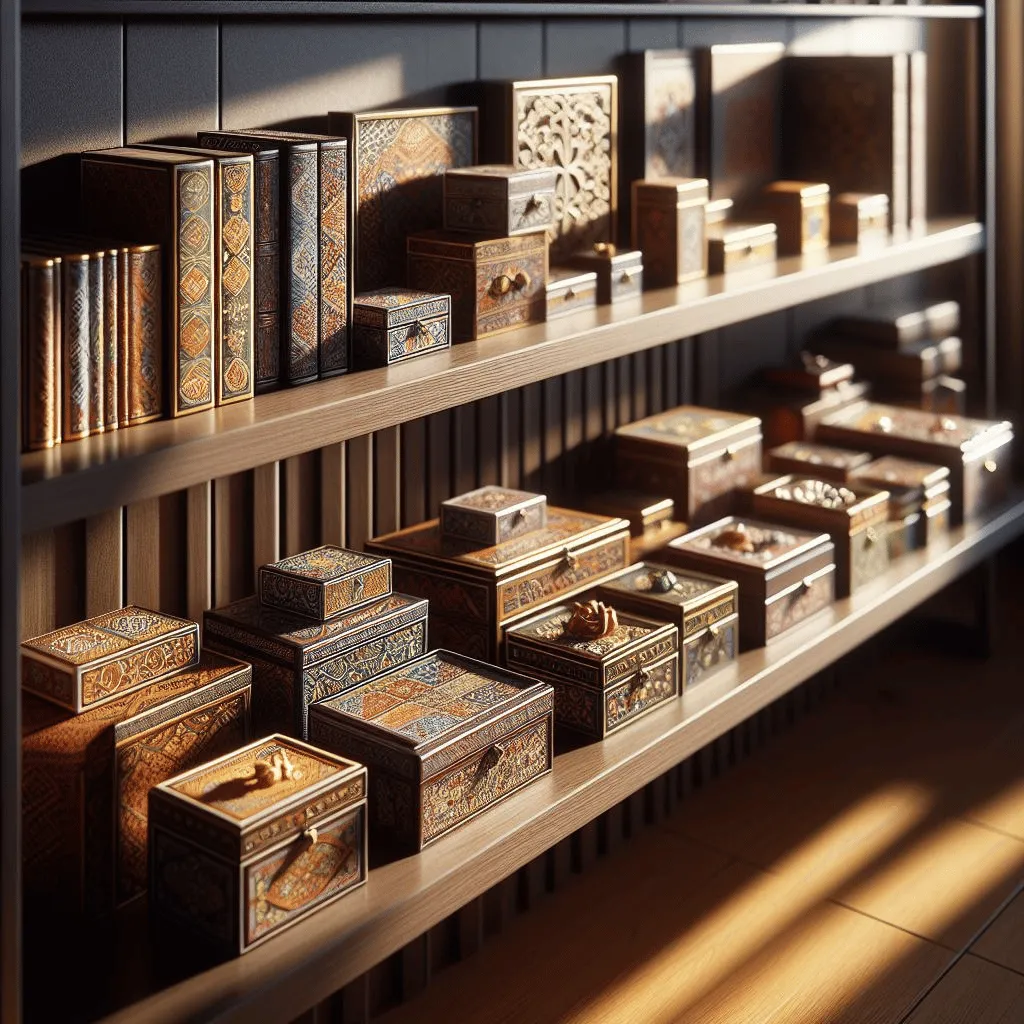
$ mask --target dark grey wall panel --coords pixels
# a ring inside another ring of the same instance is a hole
[[[699,47],[722,43],[787,42],[790,34],[789,21],[782,19],[761,20],[704,18],[690,19],[683,18],[682,41],[685,47]]]
[[[763,367],[785,362],[789,343],[789,316],[787,310],[732,326],[719,332],[720,350],[718,356],[720,379],[720,398],[727,403],[733,393],[756,380],[758,372]]]
[[[125,134],[127,143],[193,137],[197,131],[217,128],[218,24],[212,21],[176,22],[127,22],[125,37]]]
[[[632,52],[648,49],[671,49],[678,47],[681,30],[681,22],[677,19],[632,19],[627,22],[627,49]]]
[[[479,24],[479,71],[481,79],[530,79],[543,77],[544,28],[540,22],[497,21],[484,21]]]
[[[546,62],[545,73],[550,76],[579,76],[603,74],[616,71],[616,60],[626,49],[626,25],[624,21],[557,20],[546,22]]]

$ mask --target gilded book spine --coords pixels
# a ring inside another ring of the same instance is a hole
[[[163,414],[163,358],[161,279],[162,271],[161,251],[159,245],[139,245],[126,249],[126,355],[123,373],[128,425],[159,419]]]
[[[86,437],[90,432],[90,398],[91,394],[89,272],[89,257],[80,256],[64,256],[61,262],[62,338],[61,354],[63,391],[62,440],[69,441]]]
[[[315,379],[318,374],[319,325],[318,306],[319,276],[318,244],[319,228],[317,175],[318,167],[318,148],[315,143],[292,144],[285,149],[284,180],[284,196],[282,204],[282,230],[285,260],[282,278],[282,319],[285,326],[282,350],[282,378],[286,383],[295,384]]]
[[[119,306],[120,252],[112,248],[103,254],[103,323],[102,346],[103,430],[108,431],[116,429],[119,425],[118,391],[119,375]]]
[[[60,393],[60,261],[46,258],[31,258],[22,261],[23,414],[22,433],[23,446],[27,451],[51,447],[61,440],[61,421],[58,397]]]
[[[88,380],[88,434],[103,433],[105,421],[104,408],[105,386],[105,258],[102,252],[89,253],[88,265],[88,359],[89,363]]]
[[[118,308],[117,355],[117,398],[118,426],[123,427],[130,425],[128,364],[130,343],[129,338],[129,325],[131,317],[131,310],[129,302],[129,288],[131,252],[127,247],[119,250],[118,269],[118,287],[117,292]]]
[[[348,276],[348,185],[347,140],[320,142],[319,165],[320,245],[320,340],[319,369],[321,378],[346,372],[349,367],[350,298]]]

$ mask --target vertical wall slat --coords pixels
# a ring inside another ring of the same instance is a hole
[[[427,417],[427,495],[426,510],[427,518],[438,517],[440,503],[453,495],[452,485],[453,469],[452,462],[453,448],[452,441],[455,419],[453,411],[446,410]]]
[[[517,488],[522,485],[522,447],[520,443],[521,431],[522,398],[521,389],[499,395],[500,476],[499,481],[502,485]]]
[[[543,491],[543,486],[541,469],[543,465],[543,396],[542,385],[536,384],[527,386],[521,389],[520,422],[521,484],[526,490]]]
[[[53,596],[55,565],[55,533],[52,529],[28,534],[22,540],[21,560],[23,584],[20,589],[21,639],[34,637],[56,628],[56,616]]]
[[[281,508],[280,463],[273,462],[256,467],[253,471],[253,545],[254,563],[256,567],[277,561],[281,556]]]
[[[402,500],[402,527],[413,525],[426,519],[426,422],[422,419],[417,419],[403,425],[401,429],[401,446],[403,487]]]
[[[123,511],[120,506],[90,517],[86,522],[86,589],[85,614],[92,616],[124,606],[124,580]]]
[[[346,545],[360,550],[367,539],[373,535],[373,480],[372,435],[364,435],[350,440],[347,444],[347,489],[348,511],[347,524],[348,532]]]
[[[127,601],[148,608],[160,608],[161,560],[155,555],[160,549],[160,499],[155,498],[135,503],[126,508],[127,530]]]
[[[346,463],[346,449],[345,442],[328,445],[320,451],[321,500],[321,542],[344,546],[346,537],[346,503],[345,499]]]
[[[563,486],[569,500],[582,491],[589,488],[589,482],[586,477],[583,461],[586,453],[583,447],[584,437],[584,374],[580,371],[563,376],[563,395],[562,428],[565,452],[565,471],[563,475]]]
[[[252,526],[253,474],[235,474],[214,480],[213,496],[214,528],[214,602],[218,607],[251,594],[255,586],[254,565],[254,544]]]
[[[400,428],[396,426],[377,431],[375,435],[374,452],[375,471],[374,475],[375,533],[380,534],[391,532],[399,527],[401,515],[402,461]]]
[[[208,481],[187,489],[187,589],[186,600],[188,617],[196,621],[201,621],[203,611],[212,605],[213,556],[211,539],[212,531],[212,486]]]
[[[282,551],[286,557],[315,546],[320,535],[319,467],[316,452],[308,452],[283,460],[282,467],[284,498],[283,507]]]
[[[501,408],[500,399],[496,395],[476,403],[476,471],[475,486],[501,483]]]
[[[477,433],[477,411],[473,404],[458,407],[451,412],[451,485],[453,494],[460,494],[475,488],[477,473],[477,450],[479,441]]]
[[[563,495],[565,476],[563,402],[563,378],[557,377],[543,381],[542,386],[542,412],[541,455],[542,469],[541,474],[542,490],[560,501],[565,501]]]

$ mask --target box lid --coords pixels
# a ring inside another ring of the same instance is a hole
[[[496,259],[510,259],[525,253],[533,253],[547,246],[547,230],[543,228],[536,231],[526,232],[512,237],[492,238],[482,238],[454,230],[435,229],[408,235],[407,250],[410,255],[421,255],[480,262]]]
[[[612,578],[601,582],[600,591],[608,595],[613,604],[617,595],[622,595],[669,603],[680,607],[684,614],[707,607],[735,595],[737,584],[732,580],[690,570],[686,571],[650,562],[642,562],[629,567]]]
[[[887,194],[881,193],[874,194],[870,193],[843,192],[832,196],[832,204],[842,206],[852,206],[857,208],[858,212],[863,213],[877,214],[887,211],[889,207],[889,198]]]
[[[709,193],[709,183],[707,178],[691,178],[667,177],[658,179],[646,179],[634,181],[633,186],[634,193],[638,202],[674,206],[681,202],[707,201]]]
[[[721,242],[726,247],[760,244],[768,240],[774,240],[777,236],[776,224],[770,222],[762,223],[752,223],[725,221],[709,222],[708,229],[708,240]]]
[[[806,464],[805,471],[813,474],[813,467],[822,466],[849,473],[867,465],[873,459],[870,453],[845,449],[804,441],[791,441],[772,449],[767,453],[770,459],[796,463]]]
[[[440,316],[450,312],[451,299],[448,295],[406,288],[396,288],[388,287],[357,295],[353,301],[353,318],[356,323],[378,324],[385,329],[408,325],[429,317]]]
[[[935,465],[893,456],[884,456],[857,468],[851,476],[863,484],[901,492],[900,497],[901,503],[921,503],[933,489],[948,481],[951,472],[947,466]]]
[[[824,389],[835,387],[842,383],[852,380],[855,371],[854,364],[835,361],[824,355],[801,350],[795,362],[788,365],[766,368],[763,372],[764,378],[772,383],[813,393],[817,393]]]
[[[790,474],[755,487],[753,494],[753,506],[756,513],[800,523],[808,528],[837,529],[852,532],[861,526],[886,519],[888,515],[889,491],[865,485],[842,485],[800,474]]]
[[[778,180],[767,185],[763,190],[764,198],[770,199],[781,197],[797,197],[804,199],[828,197],[830,190],[829,185],[825,183],[790,180]]]
[[[482,180],[486,182],[493,182],[498,189],[503,186],[508,196],[513,196],[555,191],[556,173],[554,168],[545,167],[523,168],[509,164],[488,164],[446,169],[445,174],[445,187],[447,191],[456,191],[460,185]]]
[[[589,249],[583,249],[568,257],[569,265],[587,268],[593,268],[608,266],[613,270],[627,270],[642,266],[643,256],[642,251],[619,249],[611,242],[597,242]]]
[[[579,268],[560,266],[550,267],[546,288],[549,295],[561,289],[579,291],[596,291],[597,279],[597,273],[593,270],[583,270]]]
[[[470,511],[498,518],[513,514],[526,507],[546,503],[546,495],[502,487],[498,485],[486,485],[441,502],[443,507]]]
[[[666,457],[672,457],[672,451],[689,461],[713,452],[726,450],[730,447],[761,436],[761,420],[746,414],[693,406],[682,406],[617,428],[615,435],[620,446],[624,441],[631,448],[639,444],[663,447]]]
[[[733,200],[728,198],[724,198],[707,202],[705,209],[706,224],[709,226],[720,224],[726,220],[733,208]]]
[[[645,529],[672,519],[675,511],[674,499],[627,489],[616,489],[589,496],[585,499],[589,509],[602,514],[614,516],[628,521],[634,534],[642,534]]]

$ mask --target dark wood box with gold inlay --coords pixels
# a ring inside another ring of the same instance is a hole
[[[699,178],[668,178],[670,179],[634,181],[632,188],[632,244],[643,253],[645,283],[648,288],[669,287],[706,276],[708,271],[705,209],[709,193],[708,180]]]
[[[589,249],[580,251],[567,258],[566,265],[593,272],[597,274],[597,301],[600,306],[639,297],[642,293],[644,269],[642,252],[635,250],[623,250],[610,243],[598,242]]]
[[[857,470],[871,462],[873,457],[868,453],[828,446],[813,442],[793,441],[773,448],[766,454],[766,468],[779,474],[794,473],[811,476],[834,483],[845,484]]]
[[[383,367],[419,356],[445,350],[451,345],[451,295],[404,288],[383,288],[355,296],[353,309],[352,364],[354,369]]]
[[[820,251],[828,247],[830,238],[829,223],[830,206],[829,199],[829,187],[826,183],[780,180],[765,187],[757,204],[758,213],[776,224],[779,254],[796,255]]]
[[[444,182],[444,229],[454,231],[465,231],[493,237],[510,237],[551,227],[555,216],[555,194],[556,170],[547,167],[519,168],[513,165],[498,164],[473,166],[446,171]]]

